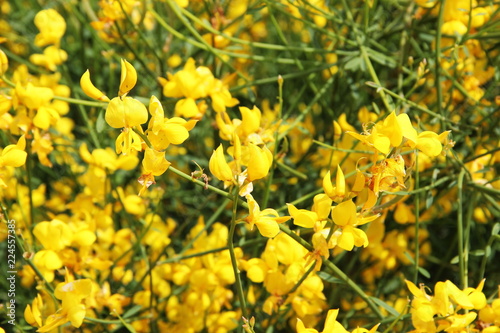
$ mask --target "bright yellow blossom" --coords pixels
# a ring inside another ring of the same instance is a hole
[[[335,224],[341,228],[339,232],[334,234],[334,236],[337,240],[337,246],[345,250],[350,251],[352,250],[354,246],[361,246],[366,247],[368,244],[368,239],[364,231],[356,227],[372,221],[376,219],[379,215],[375,215],[368,217],[363,217],[358,213],[356,211],[356,206],[352,200],[348,200],[343,202],[332,208],[331,215]]]
[[[280,229],[278,224],[285,222],[290,219],[290,216],[286,216],[280,217],[278,213],[274,209],[268,208],[261,211],[259,205],[254,199],[251,194],[247,194],[246,197],[249,209],[249,216],[245,218],[245,221],[250,224],[251,230],[255,224],[262,236],[270,238],[274,237],[279,233]]]

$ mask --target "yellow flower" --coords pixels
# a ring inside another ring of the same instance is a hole
[[[142,163],[144,171],[137,181],[142,185],[142,187],[138,195],[140,196],[148,187],[155,183],[154,177],[162,175],[168,168],[171,163],[165,159],[165,152],[159,152],[150,148],[146,148]]]
[[[0,76],[4,74],[7,70],[9,66],[8,65],[8,59],[5,53],[1,50],[0,51]]]
[[[43,309],[43,300],[40,294],[37,294],[36,298],[33,300],[32,305],[28,304],[24,312],[24,316],[27,323],[33,326],[42,326],[42,318],[41,309]]]
[[[290,216],[286,216],[280,217],[276,210],[268,208],[261,211],[259,205],[254,199],[252,195],[248,194],[247,193],[246,198],[248,203],[249,211],[249,216],[245,218],[245,221],[249,223],[252,231],[254,225],[256,225],[258,229],[262,236],[270,238],[275,237],[279,233],[280,229],[278,224],[285,222],[290,219]]]
[[[68,279],[65,282],[58,284],[54,293],[55,297],[62,301],[61,308],[59,311],[53,314],[48,317],[45,324],[36,331],[39,332],[48,332],[61,325],[69,321],[71,325],[77,328],[81,326],[86,313],[86,307],[81,301],[90,295],[92,290],[92,283],[90,279],[85,279],[70,281]]]
[[[224,154],[222,143],[213,153],[209,161],[209,168],[211,173],[218,179],[224,182],[229,184],[233,182],[234,178],[233,173],[229,165],[226,161]]]
[[[314,204],[311,211],[304,209],[298,209],[292,204],[287,204],[288,209],[289,213],[294,220],[294,224],[306,228],[311,228],[315,227],[316,223],[326,220],[330,213],[332,201],[327,195],[323,194],[319,194],[314,197]]]
[[[47,9],[41,11],[37,13],[34,19],[34,22],[40,33],[36,35],[35,40],[35,45],[40,47],[47,45],[54,44],[58,45],[61,39],[65,32],[66,28],[66,23],[64,19],[56,10],[52,9]]]
[[[17,144],[9,145],[3,149],[0,155],[0,167],[8,166],[13,167],[19,167],[25,164],[27,156],[27,153],[24,151],[26,143],[25,137],[23,134],[19,139]],[[0,180],[1,182],[1,177]]]
[[[164,111],[162,106],[158,99],[153,95],[150,100],[149,108],[149,112],[152,116],[148,126],[147,136],[155,150],[159,151],[164,150],[171,144],[181,144],[188,139],[190,130],[192,130],[197,122],[197,120],[191,120],[187,121],[179,117],[167,118],[164,117]]]
[[[82,76],[80,80],[80,85],[85,94],[90,97],[97,100],[105,101],[109,102],[109,98],[102,92],[97,88],[94,86],[90,78],[90,73],[88,69],[87,69]]]
[[[238,127],[239,135],[242,137],[246,137],[251,134],[257,132],[260,127],[261,119],[261,112],[255,105],[252,110],[246,107],[240,107],[239,109],[242,115],[242,119],[241,123]]]
[[[127,61],[123,59],[121,59],[121,76],[118,96],[123,97],[136,85],[137,81],[137,74],[135,68]]]
[[[110,102],[106,110],[105,117],[106,122],[113,128],[123,128],[127,127],[129,128],[143,124],[148,120],[148,112],[145,106],[139,101],[130,97],[115,97]]]
[[[323,188],[325,193],[333,200],[337,202],[341,202],[346,194],[346,189],[345,178],[340,165],[337,168],[336,181],[336,185],[334,188],[331,179],[330,172],[329,170],[323,179]]]
[[[369,133],[361,134],[349,131],[346,132],[367,145],[374,148],[378,151],[385,155],[389,154],[391,147],[398,147],[401,143],[403,139],[403,133],[396,116],[395,112],[391,112],[384,120],[375,124]]]
[[[67,53],[63,50],[56,46],[52,45],[44,49],[43,54],[34,54],[30,56],[30,62],[36,65],[42,66],[51,71],[56,71],[58,65],[59,65],[66,61],[68,57]]]
[[[334,222],[337,225],[341,228],[340,233],[336,233],[335,237],[337,238],[337,246],[345,250],[350,251],[352,250],[354,246],[361,246],[366,247],[368,244],[368,238],[364,231],[355,227],[357,226],[365,224],[374,220],[379,216],[377,215],[366,217],[361,217],[356,211],[356,206],[352,200],[348,200],[343,202],[332,208],[331,215]]]
[[[258,146],[253,144],[248,144],[249,154],[249,161],[247,167],[248,180],[251,182],[258,179],[264,178],[268,174],[269,170],[272,165],[273,161],[273,157],[271,151],[264,145],[262,149]]]
[[[25,87],[19,84],[16,85],[16,93],[19,99],[19,102],[25,106],[30,109],[37,109],[43,106],[48,105],[54,94],[52,89],[44,87],[38,87],[34,86],[31,82],[27,82],[29,83]]]

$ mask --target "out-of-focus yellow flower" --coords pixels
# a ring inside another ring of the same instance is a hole
[[[45,221],[37,223],[33,231],[34,235],[46,250],[50,250],[59,251],[63,249],[67,246],[71,245],[73,237],[73,233],[69,227],[66,223],[60,220],[55,219],[51,221]]]
[[[53,151],[52,140],[48,132],[40,133],[40,130],[37,128],[33,129],[34,137],[32,144],[32,152],[37,154],[40,162],[45,166],[52,167],[52,162],[48,159],[48,155]]]
[[[36,298],[33,300],[32,305],[28,304],[24,312],[24,316],[27,323],[33,326],[38,326],[38,327],[42,326],[42,318],[41,309],[43,309],[43,300],[41,295],[37,294]]]
[[[67,53],[63,50],[54,45],[51,45],[44,49],[43,54],[34,54],[30,56],[30,62],[36,65],[42,66],[52,71],[56,71],[58,65],[62,64],[66,61],[68,57]]]
[[[64,34],[66,29],[66,23],[63,17],[54,9],[47,9],[41,11],[37,13],[34,19],[34,23],[40,32],[36,35],[35,40],[35,45],[40,47],[52,44],[59,45],[60,40]]]
[[[30,82],[25,86],[18,84],[16,86],[16,93],[18,97],[20,103],[24,105],[30,109],[37,109],[42,106],[47,105],[54,96],[53,90],[49,88],[43,87],[37,87]]]
[[[5,53],[1,50],[0,51],[0,76],[4,74],[7,70],[9,66],[8,61],[8,59]]]
[[[26,144],[25,135],[21,136],[16,144],[9,145],[3,149],[0,155],[0,167],[8,166],[13,167],[19,167],[25,164],[27,156],[25,149]],[[1,182],[1,177],[0,180]]]

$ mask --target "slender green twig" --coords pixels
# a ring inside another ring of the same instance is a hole
[[[434,58],[435,62],[435,81],[437,100],[437,113],[441,115],[441,130],[446,130],[448,124],[442,119],[446,119],[446,115],[442,106],[443,100],[442,88],[441,83],[441,63],[440,65],[441,57],[441,43],[442,33],[441,28],[443,24],[444,18],[444,9],[446,0],[441,0],[439,8],[438,19],[438,25],[436,29],[436,41]]]
[[[463,212],[464,199],[463,196],[463,185],[465,173],[464,169],[462,169],[458,177],[458,205],[457,228],[458,256],[459,260],[460,282],[461,288],[463,289],[467,283],[466,270],[465,264],[464,247],[464,235]]]
[[[278,99],[279,103],[278,110],[278,116],[277,118],[279,122],[275,131],[273,155],[273,160],[267,179],[266,184],[266,188],[262,202],[262,207],[266,209],[268,201],[274,174],[275,166],[276,168],[279,140],[278,136],[280,124],[282,116],[283,100],[283,79],[280,74],[277,81],[278,83],[278,92],[279,90]]]
[[[420,247],[420,242],[419,238],[420,230],[420,192],[414,194],[415,208],[415,236],[414,240],[415,244],[415,250],[414,277],[413,281],[415,285],[418,283],[419,269]],[[415,188],[420,189],[420,174],[418,165],[419,161],[418,157],[419,155],[418,150],[415,150],[415,163],[416,167],[415,176]]]
[[[228,245],[232,266],[235,277],[235,283],[242,313],[243,318],[248,318],[248,314],[246,304],[245,296],[243,290],[240,273],[237,260],[234,249],[234,236],[237,220],[238,194],[238,187],[235,187],[233,191],[233,203],[232,216],[228,238]]]

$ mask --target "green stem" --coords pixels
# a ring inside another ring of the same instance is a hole
[[[230,228],[228,238],[228,244],[231,261],[233,270],[235,277],[235,282],[238,296],[243,317],[248,318],[248,314],[241,280],[240,271],[238,267],[237,259],[234,250],[234,236],[236,224],[236,219],[238,203],[238,187],[234,187],[232,216]]]
[[[27,156],[25,166],[26,164],[27,185],[28,189],[29,209],[29,222],[26,226],[31,233],[33,229],[32,227],[34,223],[34,218],[33,195],[33,188],[32,190],[33,184],[32,174],[33,162],[33,158],[32,147],[31,147],[33,140],[32,138],[26,138],[26,150]]]
[[[419,268],[419,259],[420,255],[419,248],[420,246],[419,237],[420,219],[419,221],[420,213],[420,192],[415,193],[415,252],[415,258],[414,277],[413,281],[416,286],[418,282]],[[415,152],[415,162],[416,166],[415,179],[415,188],[420,189],[420,176],[418,164],[418,157],[419,153],[417,149]]]
[[[437,109],[442,118],[446,119],[446,116],[442,107],[443,99],[441,81],[441,68],[440,64],[441,54],[441,41],[442,33],[441,28],[443,24],[444,18],[444,9],[446,0],[441,0],[438,16],[438,24],[436,32],[436,37],[435,54],[434,53],[435,60],[435,82],[437,98]],[[446,122],[442,120],[441,123],[441,130],[446,130]]]
[[[464,236],[463,213],[463,207],[464,203],[463,192],[463,184],[465,173],[464,169],[462,169],[459,175],[458,180],[458,207],[457,228],[458,256],[459,260],[460,282],[462,290],[467,284],[465,261],[464,250]]]
[[[282,113],[283,103],[283,79],[280,74],[278,77],[278,92],[279,90],[278,98],[279,102],[278,111],[278,126],[275,131],[274,142],[273,157],[273,161],[269,173],[266,183],[266,188],[264,193],[264,197],[262,201],[262,207],[265,208],[267,207],[271,186],[273,180],[274,172],[277,162],[276,158],[278,153],[279,138],[278,137],[280,124],[281,124]]]
[[[74,98],[58,96],[54,96],[53,99],[79,105],[95,107],[99,108],[103,108],[107,106],[109,102],[98,102],[90,101]]]

